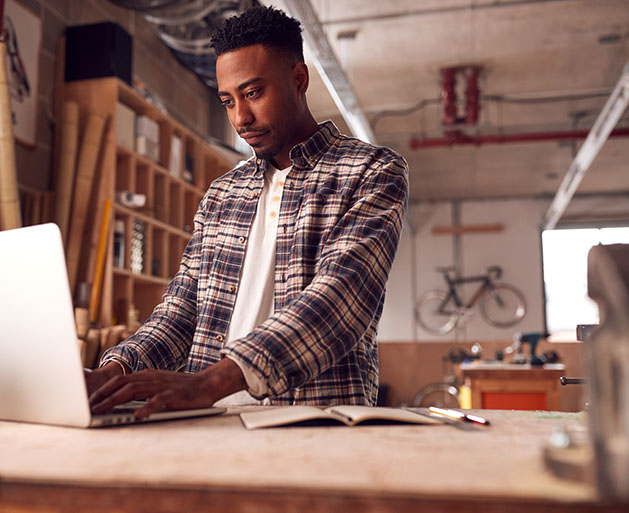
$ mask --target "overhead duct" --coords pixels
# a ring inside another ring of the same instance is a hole
[[[376,144],[376,137],[357,98],[354,90],[331,47],[327,37],[315,12],[309,0],[282,0],[290,15],[300,20],[303,28],[303,37],[314,57],[315,65],[321,77],[341,114],[354,136],[368,142]]]
[[[256,3],[255,0],[108,0],[114,5],[139,12],[149,24],[160,39],[183,65],[197,75],[203,83],[216,90],[216,57],[210,46],[211,34],[224,19],[239,13]]]
[[[568,169],[552,202],[544,216],[543,229],[553,229],[563,214],[588,169],[619,121],[629,103],[629,61],[625,66],[617,84],[599,115],[588,135]]]

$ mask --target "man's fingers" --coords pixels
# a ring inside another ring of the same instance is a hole
[[[172,409],[168,396],[173,394],[169,394],[167,390],[166,392],[157,394],[150,398],[146,405],[137,410],[135,413],[136,418],[140,419],[145,418],[155,413],[169,409]]]
[[[89,399],[91,405],[98,404],[122,387],[129,383],[151,382],[154,381],[161,380],[160,371],[150,371],[143,371],[123,376],[119,375],[109,380],[95,391],[91,395]]]
[[[120,382],[112,384],[110,388],[107,384],[107,389],[102,396],[93,393],[92,410],[95,413],[103,413],[110,410],[115,406],[134,400],[150,397],[160,390],[160,383],[155,381],[139,381],[135,380],[131,381],[120,380]]]
[[[147,370],[124,376],[118,376],[110,380],[90,396],[90,405],[94,413],[103,413],[109,411],[115,406],[136,399],[148,399],[147,404],[135,412],[137,418],[145,418],[152,414],[166,409],[177,410],[210,406],[213,402],[211,398],[198,393],[200,389],[199,380],[196,376],[168,371]]]
[[[129,381],[122,376],[116,376],[106,382],[91,394],[89,398],[90,405],[94,405],[100,402],[125,384],[125,383]]]

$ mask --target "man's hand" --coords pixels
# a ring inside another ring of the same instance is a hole
[[[120,365],[125,365],[121,363],[110,362],[102,367],[94,370],[84,369],[84,374],[88,395],[90,395],[105,384],[108,381],[118,375],[122,375],[122,369]]]
[[[137,418],[146,418],[151,414],[159,411],[203,408],[212,406],[216,401],[235,392],[246,389],[246,384],[242,372],[236,363],[227,358],[196,374],[190,374],[171,371],[155,370],[147,370],[122,376],[114,376],[90,395],[90,405],[94,413],[105,413],[117,405],[133,400],[148,399],[147,404],[135,412]]]

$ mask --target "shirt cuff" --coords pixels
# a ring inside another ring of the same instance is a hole
[[[124,359],[116,355],[103,355],[99,364],[97,368],[101,368],[107,364],[113,361],[121,365],[125,365],[124,371],[124,375],[133,372],[133,369],[130,363],[129,363]],[[129,371],[126,370],[128,367]]]
[[[266,397],[269,391],[267,385],[241,360],[236,356],[232,354],[229,354],[225,357],[235,362],[242,372],[248,387],[248,392],[255,398]]]

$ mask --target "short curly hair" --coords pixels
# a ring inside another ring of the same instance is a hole
[[[211,39],[211,45],[217,57],[225,53],[256,44],[270,47],[289,56],[295,63],[304,61],[303,52],[303,40],[301,34],[301,24],[296,20],[286,15],[283,11],[270,7],[255,6],[234,17],[227,18],[214,32]]]

